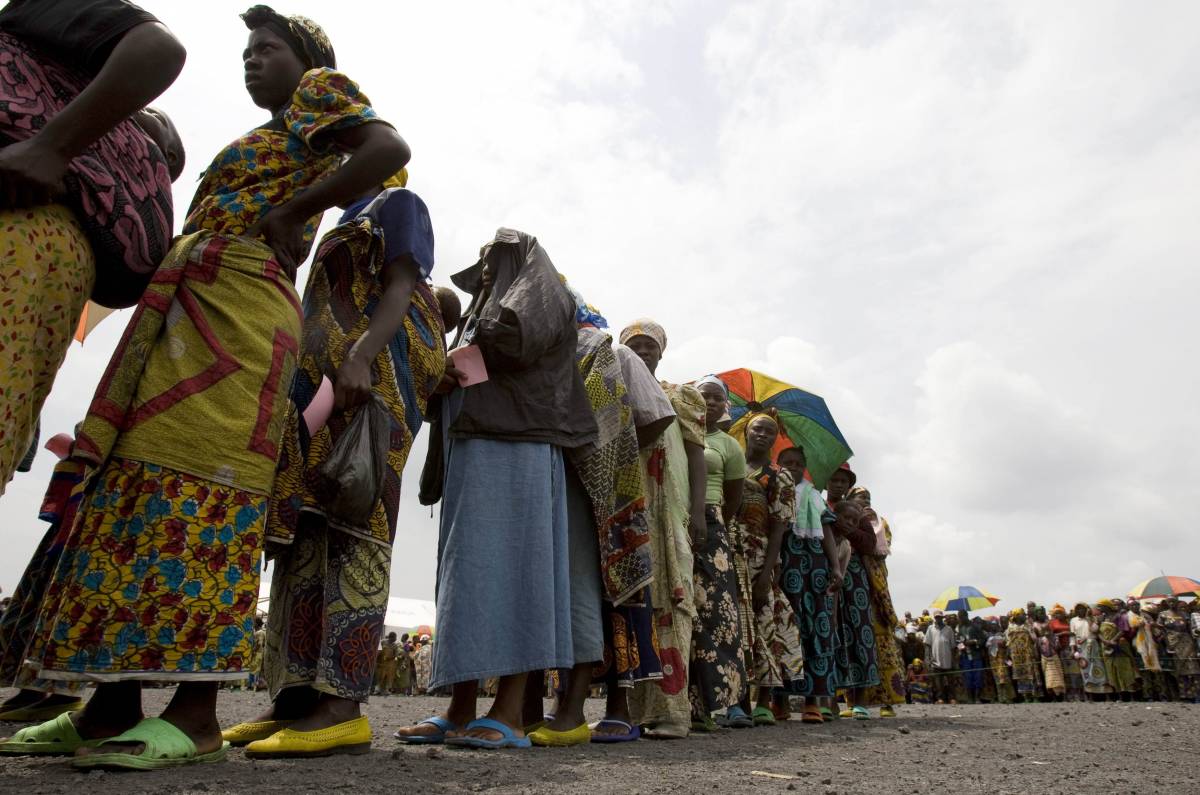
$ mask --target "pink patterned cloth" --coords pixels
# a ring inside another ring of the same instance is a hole
[[[103,305],[116,308],[135,305],[171,245],[173,223],[170,174],[164,155],[132,121],[125,120],[71,162],[67,177],[67,204],[77,216],[95,253],[96,277],[91,299]],[[0,146],[29,139],[79,94],[90,80],[83,72],[63,64],[12,35],[0,32]]]

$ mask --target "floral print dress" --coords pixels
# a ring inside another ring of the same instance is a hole
[[[780,561],[768,561],[766,557],[771,524],[780,521],[790,533],[795,513],[795,483],[790,473],[768,463],[756,472],[747,474],[738,524],[748,566],[748,587],[752,587],[754,579],[767,567],[774,568]],[[803,650],[794,611],[776,578],[772,576],[772,585],[765,601],[754,610],[755,640],[748,669],[753,683],[761,687],[778,687],[802,674],[803,666]],[[748,592],[745,599],[753,599]]]
[[[249,672],[270,481],[223,482],[220,449],[234,443],[222,438],[207,444],[202,420],[183,421],[170,446],[187,450],[191,468],[154,463],[152,455],[130,455],[137,447],[121,416],[113,415],[98,398],[84,423],[107,422],[117,427],[116,437],[102,454],[45,597],[29,653],[34,673],[46,679],[104,682],[124,680],[215,681],[245,678]],[[263,244],[240,237],[269,211],[339,167],[343,154],[330,148],[327,133],[378,120],[355,83],[332,69],[315,69],[304,74],[288,108],[272,122],[235,140],[218,154],[202,178],[185,225],[185,233],[210,232],[200,244],[193,234],[180,239],[175,246],[190,246],[201,259],[162,306],[144,299],[137,312],[166,312],[163,328],[146,357],[130,351],[105,374],[98,393],[102,398],[115,384],[150,384],[159,356],[168,369],[195,366],[197,373],[166,392],[154,407],[164,417],[180,403],[245,372],[270,372],[278,383],[289,383],[295,358],[278,339],[260,339],[251,323],[243,335],[205,336],[218,348],[205,359],[202,351],[171,345],[184,316],[203,337],[208,315],[193,317],[235,262],[265,251]],[[299,324],[298,301],[287,280],[265,279],[243,295],[244,306],[228,306],[229,315],[278,316],[279,325]],[[271,383],[261,384],[260,404],[235,408],[256,415],[265,435],[247,441],[245,450],[270,457],[268,472],[273,472],[284,418]],[[237,371],[205,369],[206,363],[230,357],[223,344],[236,351]],[[312,218],[306,240],[310,243],[320,217]],[[232,322],[212,315],[213,328]]]

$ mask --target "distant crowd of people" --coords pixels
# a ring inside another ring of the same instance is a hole
[[[910,703],[1017,703],[1039,701],[1127,700],[1200,702],[1200,599],[1190,603],[1172,596],[1161,601],[1102,599],[1095,604],[1077,603],[1070,612],[1063,605],[1041,606],[1032,602],[1005,615],[969,618],[967,612],[948,613],[924,611],[917,619],[907,612],[895,638],[907,663],[906,680]]]

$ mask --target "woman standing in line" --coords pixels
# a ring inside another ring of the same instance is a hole
[[[636,683],[628,697],[632,722],[643,727],[644,736],[659,739],[680,739],[689,736],[692,712],[688,692],[689,657],[691,652],[693,625],[697,617],[693,575],[693,541],[704,537],[706,525],[705,400],[693,386],[659,382],[677,417],[650,448],[643,447],[641,454],[647,491],[647,504],[652,530],[654,577],[652,588],[655,622],[664,676],[660,681]],[[640,319],[625,327],[619,339],[655,374],[667,345],[666,329],[650,318]]]
[[[434,649],[430,689],[452,687],[452,697],[446,711],[396,733],[404,743],[445,743],[472,748],[529,748],[521,717],[528,672],[573,667],[566,482],[563,451],[595,442],[598,429],[576,363],[576,305],[546,252],[530,234],[502,228],[482,250],[478,263],[452,277],[456,286],[474,296],[460,342],[477,346],[487,368],[488,381],[459,388],[456,371],[449,366],[443,383],[442,414],[444,461],[437,586],[438,637]],[[479,680],[499,677],[497,695],[486,717],[475,716]]]
[[[226,751],[216,716],[218,684],[247,677],[268,502],[275,473],[301,329],[300,303],[292,284],[297,266],[308,254],[322,212],[383,182],[407,163],[410,150],[392,127],[380,121],[357,85],[336,70],[333,50],[321,28],[303,17],[284,17],[261,5],[242,15],[250,34],[243,56],[246,90],[272,118],[223,149],[202,177],[184,227],[126,329],[75,442],[71,455],[88,465],[87,491],[42,608],[31,651],[32,672],[44,678],[99,683],[87,707],[13,739],[76,754],[75,766],[144,769],[222,760]],[[159,718],[142,719],[141,682],[178,683],[171,702]],[[257,396],[259,405],[245,406],[246,395]]]
[[[838,598],[838,641],[836,661],[838,666],[838,686],[846,691],[848,709],[842,712],[842,717],[852,717],[857,720],[866,720],[871,717],[865,706],[866,689],[880,685],[880,676],[873,624],[871,596],[868,577],[862,561],[863,557],[874,552],[876,540],[872,525],[856,501],[846,499],[837,503],[834,509],[840,533],[850,542],[851,551],[843,581],[843,588]]]
[[[751,415],[745,427],[745,448],[748,471],[744,486],[742,503],[737,522],[746,552],[756,634],[752,669],[748,669],[752,684],[758,687],[758,703],[751,716],[756,725],[774,725],[777,721],[772,708],[772,693],[802,675],[804,662],[801,642],[794,612],[778,582],[777,572],[785,536],[791,532],[795,516],[795,484],[790,473],[771,462],[772,451],[780,433],[778,420],[770,413]],[[748,691],[741,706],[747,712],[750,706]]]
[[[705,462],[707,471],[706,488],[706,526],[704,535],[694,548],[695,588],[698,614],[693,631],[693,650],[689,675],[689,689],[692,706],[693,731],[713,731],[716,725],[711,715],[721,709],[741,711],[738,705],[748,684],[742,649],[742,630],[739,619],[737,578],[727,528],[740,506],[746,471],[745,457],[736,441],[718,427],[728,407],[728,391],[716,376],[707,376],[695,384],[706,404]]]
[[[889,523],[872,508],[870,492],[865,487],[855,486],[847,493],[847,498],[856,501],[862,508],[873,528],[876,542],[874,550],[860,557],[868,578],[872,605],[872,624],[879,667],[880,684],[867,690],[863,697],[864,704],[880,704],[880,718],[895,717],[895,706],[905,702],[904,665],[892,632],[899,624],[890,593],[886,559],[890,552],[892,534]]]
[[[403,651],[394,632],[387,635],[381,652],[376,653],[383,630],[403,468],[424,419],[426,406],[446,367],[441,310],[427,281],[433,266],[434,239],[428,211],[419,196],[403,188],[405,171],[348,204],[338,225],[323,237],[305,289],[303,347],[291,393],[293,402],[268,518],[267,539],[276,561],[271,590],[265,670],[273,704],[260,718],[225,731],[225,739],[258,757],[361,751],[370,747],[371,729],[360,708],[369,698],[378,668],[377,692],[392,694]],[[349,520],[337,512],[335,491],[320,471],[354,419],[373,400],[387,411],[389,446],[380,497],[365,521]],[[326,424],[311,431],[303,419],[328,373],[333,374],[334,410]]]
[[[837,687],[835,616],[833,595],[840,591],[844,576],[837,564],[836,540],[833,530],[835,519],[809,478],[803,449],[795,447],[782,451],[778,457],[779,465],[790,472],[797,484],[796,515],[792,533],[785,538],[782,572],[782,587],[798,621],[804,656],[803,676],[790,682],[785,689],[785,695],[797,695],[805,699],[802,721],[809,724],[823,724],[822,707],[830,710]]]

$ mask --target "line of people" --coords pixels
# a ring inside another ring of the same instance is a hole
[[[404,465],[416,434],[428,423],[431,444],[418,490],[424,504],[441,504],[437,569],[438,640],[433,644],[429,687],[452,692],[446,711],[396,733],[401,742],[499,748],[684,737],[690,732],[775,723],[800,696],[805,723],[824,723],[843,689],[853,718],[903,702],[903,665],[890,636],[897,622],[886,584],[890,531],[847,465],[831,475],[825,499],[811,482],[800,446],[774,454],[781,428],[770,411],[754,411],[734,438],[723,429],[730,399],[725,384],[711,375],[692,385],[662,383],[653,376],[667,348],[666,330],[645,318],[612,335],[603,317],[560,274],[534,236],[503,228],[451,282],[472,299],[464,313],[454,290],[432,286],[434,237],[427,207],[407,186],[410,148],[337,64],[332,44],[316,22],[256,5],[243,14],[245,90],[270,118],[219,151],[201,177],[180,236],[170,239],[170,179],[182,168],[183,144],[163,113],[139,111],[183,69],[183,47],[155,18],[124,0],[14,0],[0,14],[0,52],[24,69],[3,72],[0,173],[5,254],[0,290],[25,307],[0,353],[7,385],[0,454],[5,482],[22,454],[86,299],[137,307],[47,490],[41,517],[50,524],[0,622],[0,676],[18,686],[0,718],[35,722],[0,744],[0,753],[68,755],[76,768],[152,769],[224,759],[233,744],[260,758],[366,752],[373,732],[361,710],[375,683]],[[257,719],[221,730],[216,711],[220,683],[245,679],[254,665],[255,609],[264,557],[274,566],[261,665],[272,703]],[[176,686],[160,716],[144,717],[140,687],[149,682]],[[596,680],[606,685],[606,718],[593,728],[583,720],[583,701]],[[545,670],[560,672],[556,707],[543,716],[541,689]],[[495,677],[497,695],[485,716],[475,708],[479,681]],[[335,206],[343,211],[336,228],[315,241],[320,215]],[[302,299],[292,284],[315,242],[315,258]],[[62,118],[88,120],[61,145]],[[153,81],[139,74],[154,57],[165,64]]]
[[[896,632],[896,642],[908,663],[906,674],[909,703],[1028,703],[1038,701],[1130,700],[1200,702],[1200,600],[1189,604],[1173,596],[1157,602],[1103,598],[1093,605],[1077,603],[1069,617],[1066,607],[1057,604],[1048,609],[1031,602],[1000,617],[969,617],[965,611],[945,615],[926,611],[915,621],[909,612]]]

